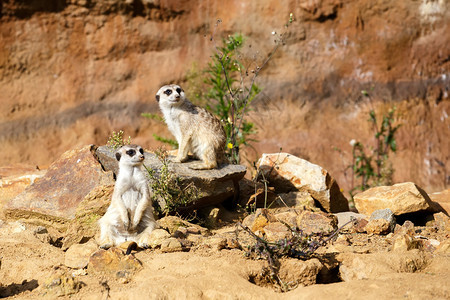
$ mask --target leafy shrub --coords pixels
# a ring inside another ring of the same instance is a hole
[[[200,194],[198,190],[192,182],[186,185],[184,185],[174,172],[169,169],[168,153],[164,150],[159,150],[155,152],[162,164],[161,170],[156,171],[143,165],[148,173],[151,180],[150,186],[154,195],[159,200],[154,202],[157,212],[161,215],[177,214],[179,208],[195,202],[199,198]]]

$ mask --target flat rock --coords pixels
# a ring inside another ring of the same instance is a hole
[[[200,197],[196,202],[186,206],[185,210],[189,210],[221,203],[225,200],[234,197],[238,198],[239,192],[239,186],[238,182],[243,178],[246,172],[246,167],[241,165],[235,165],[229,164],[221,165],[218,169],[206,170],[193,170],[188,167],[195,162],[190,161],[185,163],[169,163],[169,169],[175,173],[183,186],[193,183],[199,189]],[[118,163],[114,156],[114,150],[107,146],[101,146],[96,149],[96,156],[106,171],[112,171],[117,175],[118,167]],[[144,165],[158,172],[162,167],[162,163],[154,153],[145,152],[145,156]]]
[[[4,207],[4,214],[7,219],[22,219],[45,226],[49,225],[64,231],[67,226],[67,222],[75,218],[76,209],[85,196],[97,186],[107,183],[114,184],[111,172],[106,173],[93,155],[95,148],[92,144],[79,149],[67,151],[56,161],[50,166],[44,176],[32,184],[16,197],[7,203]]]
[[[303,211],[297,218],[297,225],[299,229],[303,230],[306,234],[319,233],[329,234],[333,232],[337,229],[337,217],[331,214],[327,214],[322,212],[317,212]]]
[[[356,194],[354,197],[355,204],[358,212],[368,215],[371,215],[376,210],[389,208],[396,216],[408,213],[412,213],[427,210],[430,206],[431,201],[428,195],[419,187],[413,183],[409,182],[402,183],[391,186],[382,186],[371,188],[361,193]]]
[[[142,263],[136,258],[132,255],[127,255],[121,250],[115,247],[113,247],[107,250],[100,249],[95,252],[90,256],[88,266],[88,272],[92,272],[102,274],[106,274],[120,276],[120,274],[126,272],[133,273],[138,270],[142,269]]]
[[[278,153],[274,154],[263,154],[257,164],[258,168],[270,183],[278,192],[301,191],[307,191],[314,199],[318,201],[324,210],[328,212],[340,212],[349,210],[348,201],[342,193],[336,181],[330,175],[328,171],[319,166],[287,153]]]
[[[90,256],[95,252],[98,248],[97,244],[91,241],[84,244],[75,244],[70,247],[65,253],[65,257],[64,264],[68,267],[75,269],[80,269],[85,268],[88,264]]]

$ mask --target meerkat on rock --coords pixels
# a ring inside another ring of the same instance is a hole
[[[105,249],[122,244],[123,242],[130,241],[135,241],[140,248],[149,248],[149,238],[150,234],[156,227],[156,223],[153,214],[153,210],[150,191],[144,170],[142,169],[144,158],[144,151],[140,146],[134,145],[126,145],[118,149],[115,154],[116,158],[119,162],[119,169],[112,197],[111,203],[103,217],[99,220],[100,230],[100,247]]]
[[[185,162],[188,158],[188,153],[190,152],[202,161],[189,166],[193,169],[210,169],[217,168],[218,164],[224,160],[224,154],[226,139],[225,132],[219,120],[213,115],[206,110],[193,104],[187,99],[183,90],[179,85],[172,84],[161,87],[157,92],[156,97],[168,128],[175,137],[179,145],[178,154],[173,162]]]

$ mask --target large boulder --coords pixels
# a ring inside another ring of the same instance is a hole
[[[349,210],[348,201],[342,193],[336,181],[330,175],[328,171],[319,166],[287,153],[276,153],[274,154],[263,154],[259,160],[257,166],[260,172],[278,192],[301,191],[306,191],[319,203],[325,211],[335,213]]]
[[[394,186],[381,186],[372,188],[365,191],[354,196],[355,205],[358,211],[363,214],[370,215],[376,210],[389,208],[396,216],[408,213],[413,213],[429,209],[431,201],[428,195],[418,186],[411,182],[406,182],[393,185]]]
[[[66,152],[49,167],[45,175],[27,188],[19,195],[4,205],[4,214],[7,219],[23,219],[26,221],[46,226],[51,226],[61,231],[65,230],[69,221],[74,219],[77,207],[84,198],[96,187],[115,183],[111,172],[105,172],[94,156],[95,146],[89,145],[76,150],[71,150]]]
[[[195,185],[199,191],[200,196],[195,203],[190,204],[183,209],[188,210],[208,206],[220,203],[227,199],[232,198],[236,201],[239,194],[239,186],[238,182],[243,178],[246,172],[246,167],[241,165],[235,165],[229,164],[221,165],[218,169],[206,170],[195,170],[188,168],[193,162],[179,163],[169,162],[169,170],[173,171],[179,179],[182,186],[186,186],[191,183]],[[118,162],[114,155],[115,150],[107,146],[101,146],[96,149],[96,156],[106,171],[112,170],[117,175],[118,167]],[[145,152],[145,156],[144,165],[148,168],[155,170],[157,174],[161,169],[163,164],[154,153]]]

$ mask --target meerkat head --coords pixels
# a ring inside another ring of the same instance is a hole
[[[124,145],[116,151],[115,155],[117,160],[119,161],[119,165],[127,165],[136,166],[142,164],[144,160],[144,152],[143,148],[137,145]]]
[[[185,94],[182,88],[178,85],[174,84],[169,84],[171,85],[166,85],[160,88],[157,93],[156,95],[156,99],[160,104],[171,105],[169,106],[176,105],[182,102],[185,98]]]

